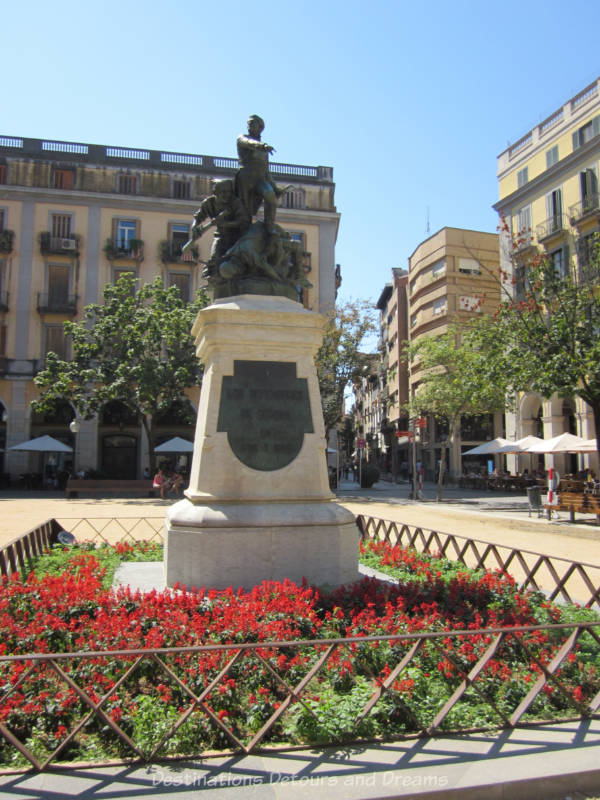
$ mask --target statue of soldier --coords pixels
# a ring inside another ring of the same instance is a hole
[[[274,233],[274,227],[278,197],[284,190],[279,190],[269,172],[269,154],[275,152],[273,147],[261,141],[261,135],[265,125],[264,121],[257,115],[251,115],[248,120],[248,133],[238,136],[237,141],[238,158],[241,166],[236,175],[236,192],[244,206],[251,215],[256,214],[261,204],[264,203],[264,218],[266,230],[270,234]]]
[[[206,198],[194,215],[194,220],[190,233],[190,243],[194,242],[209,228],[214,224],[216,231],[212,245],[210,258],[206,265],[204,272],[204,277],[208,277],[214,274],[221,259],[229,248],[237,242],[250,226],[251,217],[239,199],[234,193],[232,179],[226,179],[213,182],[213,194]],[[210,218],[210,223],[203,226],[201,223]]]

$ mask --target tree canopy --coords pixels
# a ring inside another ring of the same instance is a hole
[[[185,388],[201,384],[201,367],[197,359],[191,332],[193,322],[198,312],[207,302],[205,295],[199,292],[191,303],[183,302],[177,287],[163,288],[161,278],[137,288],[133,276],[124,275],[116,284],[106,284],[102,303],[85,306],[83,320],[64,322],[65,332],[70,342],[71,360],[63,360],[53,352],[47,354],[45,368],[34,378],[41,395],[32,405],[35,411],[43,411],[51,408],[57,400],[66,398],[73,404],[82,417],[90,419],[108,402],[118,400],[139,417],[146,431],[152,449],[154,420],[182,397]]]
[[[547,254],[535,253],[526,260],[519,259],[518,248],[514,252],[516,295],[502,302],[496,317],[496,341],[503,346],[495,345],[486,369],[503,372],[514,389],[520,391],[537,391],[546,399],[557,393],[562,397],[579,396],[589,405],[593,414],[599,451],[600,443],[600,238],[596,236],[582,240],[579,248],[577,273],[569,261],[557,265]]]
[[[326,438],[344,414],[344,399],[346,390],[349,384],[357,381],[371,357],[362,351],[368,336],[376,331],[376,326],[373,306],[366,301],[350,301],[338,305],[329,317],[326,324],[323,342],[316,356],[316,362],[325,426]]]
[[[487,320],[487,328],[481,321],[476,328],[473,324],[462,327],[452,324],[445,333],[424,337],[409,346],[406,357],[411,361],[413,375],[419,375],[418,387],[409,404],[409,412],[411,416],[430,414],[448,423],[448,441],[452,442],[460,426],[461,417],[496,411],[504,408],[508,384],[500,370],[494,375],[484,366],[489,356],[488,343],[495,340],[485,338],[485,332],[491,333],[492,327]],[[438,481],[438,501],[442,498],[443,477],[445,461],[446,444],[443,440],[441,444],[441,460]]]

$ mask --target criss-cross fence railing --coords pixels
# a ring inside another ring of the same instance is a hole
[[[358,514],[356,520],[363,540],[379,540],[460,562],[471,568],[504,571],[513,576],[520,588],[546,592],[549,599],[579,604],[589,608],[600,608],[600,565],[575,561],[425,528]],[[34,558],[58,540],[59,531],[65,529],[79,540],[109,543],[144,540],[163,541],[164,517],[106,517],[102,518],[67,518],[51,519],[0,548],[0,574],[5,575],[15,572],[27,573],[31,568]]]
[[[397,544],[404,548],[412,548],[421,553],[436,555],[461,563],[470,568],[477,569],[500,570],[512,575],[521,589],[530,589],[546,593],[549,599],[582,605],[588,608],[600,608],[600,565],[573,561],[562,558],[437,531],[425,528],[363,515],[358,515],[357,522],[363,540],[385,541],[393,546]]]
[[[94,736],[113,756],[147,762],[171,756],[199,756],[215,750],[251,753],[265,746],[285,749],[300,744],[329,744],[370,739],[377,733],[388,739],[456,730],[513,727],[541,719],[545,722],[577,718],[599,718],[600,674],[592,668],[582,677],[578,654],[600,646],[600,622],[579,624],[531,626],[313,640],[223,644],[192,647],[0,656],[0,771],[24,764],[39,770],[74,758]],[[262,703],[240,691],[237,703],[221,709],[228,685],[260,675]],[[29,691],[52,701],[52,718],[44,720],[43,711],[25,721],[14,698],[26,699]],[[100,671],[114,676],[110,686],[101,697],[92,690],[92,676]],[[287,663],[292,656],[303,668],[292,675],[280,669],[282,656]],[[460,708],[475,703],[479,722],[475,726]],[[156,708],[144,726],[136,725],[136,715],[148,714],[147,700]],[[343,674],[346,685],[334,703],[331,688]],[[417,697],[415,686],[427,677],[427,694]],[[493,679],[508,686],[505,693],[490,690]],[[429,672],[436,661],[443,666],[437,677]],[[509,663],[512,679],[497,673]],[[362,693],[354,695],[348,681],[360,687]],[[350,714],[347,705],[349,696],[355,701]]]

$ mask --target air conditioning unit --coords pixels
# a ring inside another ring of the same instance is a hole
[[[61,239],[61,249],[68,250],[76,250],[77,246],[77,243],[75,239]]]

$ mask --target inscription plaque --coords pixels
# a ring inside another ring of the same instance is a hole
[[[253,469],[271,471],[283,468],[293,461],[300,451],[305,433],[310,433],[314,431],[306,378],[296,378],[296,363],[234,360],[234,376],[224,376],[222,382],[217,431],[227,433],[230,447],[240,461]]]

